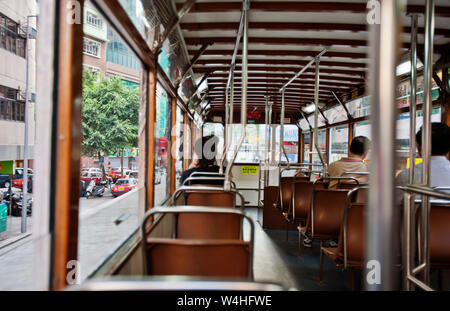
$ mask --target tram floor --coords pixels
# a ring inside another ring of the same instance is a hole
[[[350,273],[346,271],[342,271],[335,266],[328,258],[324,258],[323,282],[319,283],[319,269],[320,247],[319,243],[314,242],[312,248],[302,248],[302,252],[301,257],[298,257],[298,231],[289,231],[287,242],[286,239],[286,230],[263,230],[259,222],[256,222],[255,231],[254,276],[256,281],[262,281],[273,282],[282,285],[287,289],[305,291],[341,291],[350,290]],[[355,290],[361,289],[361,272],[356,270],[355,277]],[[248,209],[246,211],[253,219],[257,219],[257,209]]]

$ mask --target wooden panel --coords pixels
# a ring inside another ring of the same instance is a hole
[[[72,6],[70,0],[62,0],[58,2],[59,8],[59,36],[57,40],[59,44],[57,85],[58,89],[55,113],[56,119],[56,129],[54,145],[56,149],[54,160],[54,172],[53,176],[54,196],[53,206],[54,212],[51,290],[62,290],[66,285],[66,279],[68,271],[67,265],[70,260],[77,260],[78,236],[79,195],[80,161],[82,89],[82,61],[83,39],[83,28],[81,24],[73,24],[67,23],[66,18],[71,12]],[[79,1],[82,6],[83,1]]]
[[[148,134],[147,139],[147,151],[146,158],[147,156],[146,179],[147,196],[146,205],[146,210],[151,209],[154,205],[154,178],[155,174],[154,170],[155,166],[155,134],[154,136],[155,129],[156,107],[156,98],[157,76],[156,70],[152,69],[149,72],[149,93],[147,130]]]

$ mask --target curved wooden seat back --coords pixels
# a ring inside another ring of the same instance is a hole
[[[220,277],[249,278],[251,269],[250,264],[250,246],[248,242],[236,240],[212,240],[162,239],[149,238],[147,250],[147,275],[178,275],[187,276]]]
[[[236,215],[230,215],[212,214],[200,213],[194,214],[184,213],[178,215],[177,222],[177,238],[192,239],[239,239],[241,235],[242,225],[242,220],[240,216]],[[234,193],[221,191],[208,191],[206,190],[194,191],[189,190],[185,194],[186,205],[193,206],[225,207],[234,208]]]
[[[367,203],[368,201],[368,189],[358,189],[357,193],[352,197],[352,202],[357,203]],[[361,184],[357,185],[354,183],[347,183],[345,184],[339,184],[337,189],[345,189],[349,190],[353,189],[357,187],[361,187],[368,186],[367,184]]]
[[[185,192],[185,205],[194,206],[201,206],[224,207],[234,207],[234,200],[235,196],[233,192],[218,191],[198,190],[190,190]]]
[[[347,218],[346,237],[347,259],[348,266],[359,267],[363,266],[365,261],[366,223],[367,204],[357,203],[351,203],[348,211]]]
[[[240,239],[242,230],[242,225],[243,221],[241,215],[227,214],[211,214],[201,213],[195,214],[183,213],[178,215],[177,220],[177,232],[176,237],[180,239]]]
[[[280,182],[278,209],[279,207],[283,212],[287,212],[291,203],[292,197],[292,184],[294,180],[294,177],[281,177]]]
[[[307,181],[301,181],[295,180],[293,187],[294,188],[293,193],[292,203],[293,207],[292,209],[294,222],[302,224],[306,222],[309,212],[310,214],[312,192],[313,190],[313,182]],[[320,183],[320,182],[315,185],[316,189],[325,189],[326,183]]]
[[[450,206],[433,204],[432,203],[430,213],[430,261],[432,266],[437,267],[450,267]]]
[[[324,239],[338,238],[339,233],[344,214],[348,190],[338,189],[340,190],[317,189],[319,190],[315,190],[313,201],[313,217],[310,217],[310,221],[313,221],[313,238]]]

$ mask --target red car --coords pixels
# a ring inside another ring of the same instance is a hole
[[[89,184],[91,180],[94,180],[96,185],[99,185],[101,182],[103,178],[102,173],[85,171],[87,172],[83,172],[81,176],[81,180],[85,182],[87,186]],[[107,179],[110,181],[108,182],[112,182],[112,178],[108,176],[107,175]]]
[[[116,168],[112,168],[108,173],[109,177],[111,177],[114,182],[120,179],[128,177],[128,175],[131,171],[129,169],[125,169],[123,170],[124,176],[122,176],[121,172],[121,168],[119,167],[114,167]]]
[[[115,197],[122,195],[136,188],[137,186],[137,180],[135,179],[119,179],[114,186],[112,186],[111,190],[111,194]]]

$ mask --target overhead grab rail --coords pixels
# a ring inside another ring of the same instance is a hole
[[[245,16],[244,11],[242,11],[236,41],[231,63],[230,66],[230,70],[227,82],[225,93],[226,98],[225,107],[225,137],[224,142],[225,146],[223,156],[221,160],[220,167],[220,173],[223,173],[223,169],[231,143],[230,141],[230,131],[233,123],[234,87],[234,72],[236,64],[236,59],[244,27],[244,20]]]
[[[242,87],[241,110],[241,136],[237,146],[234,151],[231,163],[228,164],[226,170],[226,175],[224,187],[225,192],[231,190],[231,185],[230,181],[231,177],[231,171],[240,148],[246,136],[247,112],[247,99],[248,77],[248,18],[250,6],[250,0],[243,0],[243,9],[244,23],[243,36],[242,69]]]
[[[317,90],[317,96],[315,96],[316,106],[316,112],[318,108],[318,82],[319,84],[318,75],[318,62],[320,59],[320,57],[326,53],[328,49],[325,48],[313,59],[304,67],[289,81],[279,90],[282,96],[282,103],[280,121],[281,126],[280,141],[280,164],[281,162],[281,155],[283,152],[286,158],[288,167],[290,166],[290,162],[285,149],[284,144],[284,136],[285,102],[285,92],[286,88],[302,74],[316,61],[316,74],[315,89],[315,93]],[[323,164],[325,164],[322,155],[319,155]],[[314,126],[317,128],[317,121]]]

